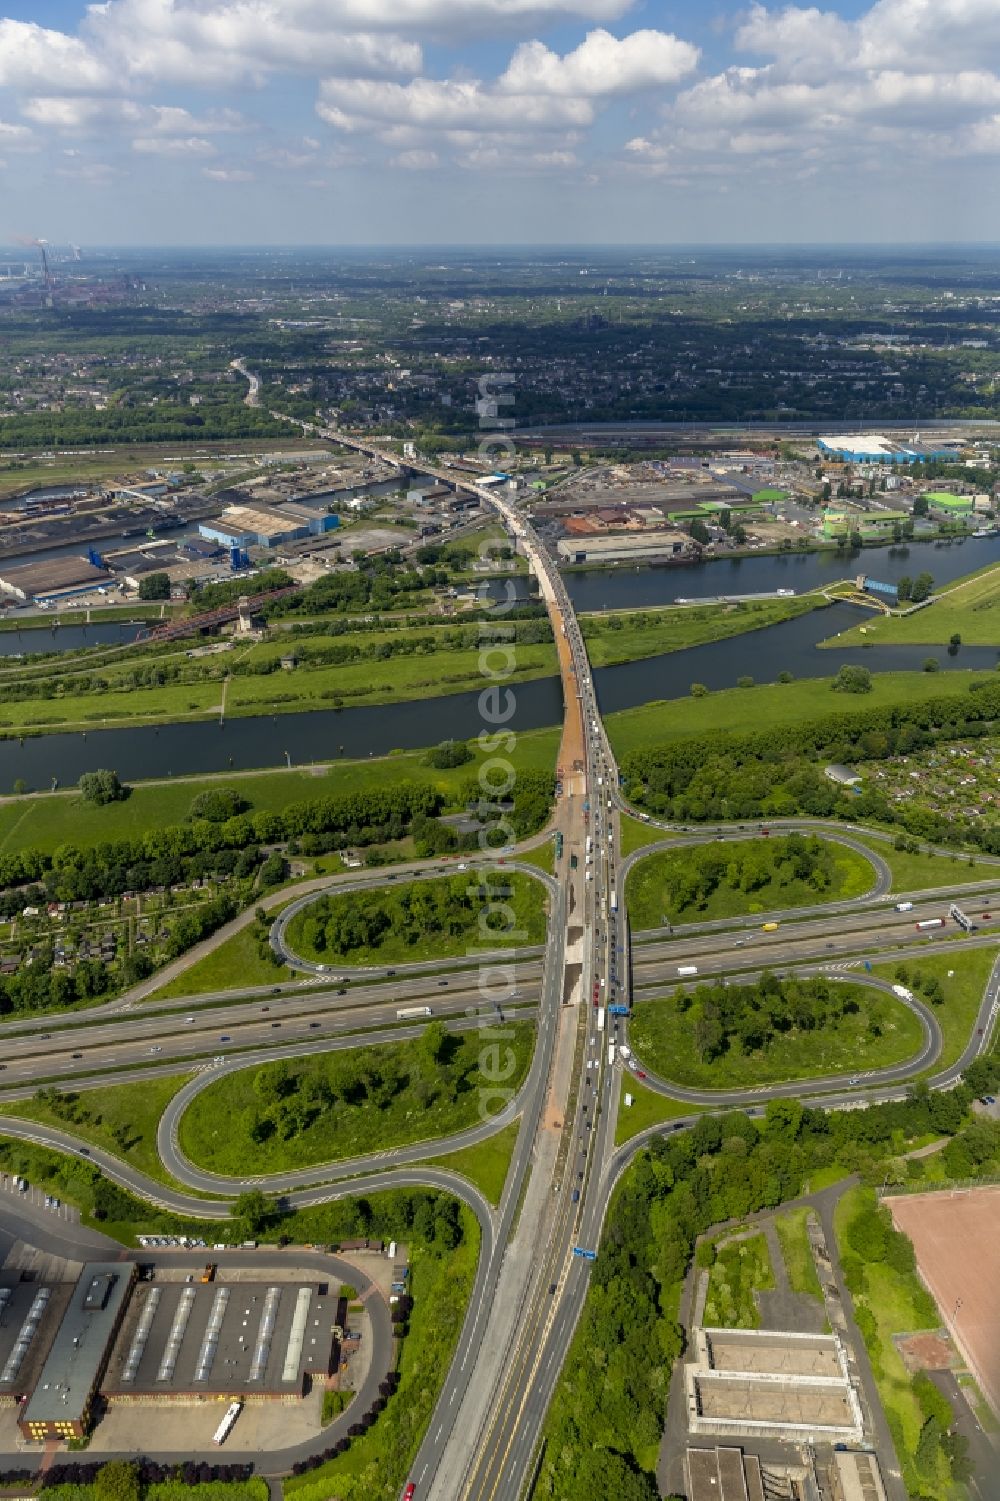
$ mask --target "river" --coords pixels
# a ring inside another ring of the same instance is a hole
[[[76,782],[84,770],[112,767],[126,780],[226,771],[381,755],[397,749],[415,749],[450,738],[470,738],[484,726],[477,691],[431,700],[347,709],[233,719],[222,725],[215,721],[50,735],[0,742],[0,788],[9,788],[18,777],[37,789],[48,787],[54,777],[63,785]],[[842,602],[806,616],[723,641],[595,671],[595,687],[603,712],[612,712],[656,700],[686,696],[693,681],[714,689],[733,687],[741,675],[766,683],[787,669],[797,677],[827,676],[845,662],[878,670],[917,669],[932,655],[944,671],[956,668],[995,669],[1000,647],[929,648],[925,646],[871,647],[821,652],[815,644],[863,618],[857,608]],[[515,685],[516,711],[511,727],[520,732],[558,724],[562,715],[561,689],[557,677]]]

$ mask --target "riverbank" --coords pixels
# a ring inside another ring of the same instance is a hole
[[[929,604],[908,614],[888,616],[879,614],[818,644],[823,649],[859,646],[909,644],[947,645],[958,635],[961,645],[996,646],[1000,658],[1000,564],[993,564],[959,579],[940,591]]]
[[[582,614],[579,619],[589,658],[593,667],[606,667],[678,651],[762,629],[806,614],[829,603],[821,594],[811,593],[803,596],[700,606],[663,606],[643,612],[618,612]]]

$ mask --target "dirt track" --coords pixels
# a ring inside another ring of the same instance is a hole
[[[993,1409],[1000,1414],[1000,1187],[986,1187],[963,1191],[945,1191],[885,1199],[895,1223],[913,1242],[921,1275],[936,1301],[942,1318]]]

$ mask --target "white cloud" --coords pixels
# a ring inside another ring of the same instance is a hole
[[[474,80],[439,81],[419,78],[406,85],[360,80],[328,79],[323,83],[317,108],[321,118],[340,129],[353,130],[408,124],[431,130],[466,129],[564,128],[590,124],[594,112],[589,100],[541,96],[501,94]]]
[[[9,123],[0,120],[0,141],[7,146],[26,143],[33,139],[31,130],[26,126]]]
[[[250,170],[235,168],[205,168],[202,169],[202,176],[214,181],[226,183],[246,183],[254,180],[254,175]]]
[[[655,30],[640,30],[618,40],[603,28],[591,32],[575,50],[561,56],[538,40],[524,43],[517,49],[498,85],[500,90],[516,94],[544,94],[564,96],[600,97],[675,83],[695,69],[700,54],[697,48],[673,35]]]
[[[204,137],[145,137],[135,138],[132,143],[132,149],[137,153],[166,156],[189,157],[215,155],[216,147]]]
[[[0,87],[13,87],[23,91],[56,89],[69,92],[111,91],[116,87],[113,71],[80,40],[59,31],[0,17]]]

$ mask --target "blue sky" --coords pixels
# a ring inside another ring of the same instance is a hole
[[[0,0],[0,242],[23,236],[81,243],[198,244],[885,242],[1000,240],[1000,5],[994,0],[842,0],[823,6],[607,0],[101,0]]]

